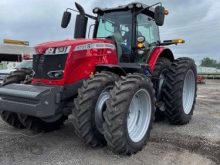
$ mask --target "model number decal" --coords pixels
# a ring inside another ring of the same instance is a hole
[[[90,44],[85,44],[76,46],[74,50],[75,51],[79,51],[93,49],[115,49],[115,45],[106,43],[88,43]]]

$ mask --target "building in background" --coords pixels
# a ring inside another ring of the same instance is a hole
[[[211,67],[206,67],[198,66],[197,69],[198,75],[203,77],[207,79],[220,79],[220,69],[215,68]]]
[[[20,62],[24,59],[31,59],[34,53],[35,53],[35,49],[34,48],[29,46],[29,42],[27,41],[23,41],[15,40],[5,39],[3,44],[0,44],[0,69],[9,69],[13,68]]]
[[[198,74],[211,74],[216,73],[214,74],[219,73],[220,75],[220,69],[215,68],[211,67],[206,67],[198,66],[197,69]]]

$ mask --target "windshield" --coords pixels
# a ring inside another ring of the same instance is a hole
[[[153,19],[145,14],[141,13],[137,15],[135,20],[132,19],[132,13],[129,9],[129,11],[115,11],[107,12],[100,16],[99,16],[97,28],[96,38],[109,38],[113,39],[116,43],[118,59],[122,62],[126,61],[134,61],[136,52],[135,50],[136,48],[137,38],[140,37],[144,37],[145,39],[145,44],[146,46],[145,51],[143,56],[146,60],[148,54],[153,47],[160,41],[159,34],[159,30]],[[132,26],[132,23],[137,26]]]
[[[159,30],[154,20],[153,20],[148,16],[144,14],[139,14],[137,17],[137,25],[136,29],[137,29],[139,35],[144,36],[146,41],[147,42],[152,45],[153,44],[155,44],[159,42],[160,40],[159,34]]]
[[[105,13],[101,16],[99,18],[99,22],[98,29],[96,37],[99,38],[104,38],[115,35],[113,34],[119,32],[122,36],[128,31],[128,27],[130,27],[132,23],[132,15],[131,11],[114,11],[116,12]]]
[[[99,18],[98,27],[96,37],[99,38],[113,38],[115,41],[117,45],[117,50],[118,58],[122,61],[124,57],[128,58],[128,57],[131,53],[132,48],[131,50],[132,36],[132,15],[131,11],[115,11],[113,12],[105,13],[101,16]]]
[[[23,61],[15,67],[16,69],[27,68],[32,68],[33,66],[33,61],[31,60],[27,60],[29,61]]]

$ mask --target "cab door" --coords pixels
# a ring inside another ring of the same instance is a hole
[[[144,14],[141,13],[137,15],[137,18],[136,23],[137,21],[136,28],[136,38],[140,37],[144,37],[145,39],[144,44],[145,46],[143,54],[139,54],[137,49],[138,57],[137,61],[141,63],[146,61],[148,58],[150,53],[157,45],[160,42],[159,29],[154,20],[150,17]]]

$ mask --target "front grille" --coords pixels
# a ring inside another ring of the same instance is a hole
[[[67,57],[67,54],[59,54],[57,55],[34,55],[33,58],[33,69],[35,73],[34,78],[47,79],[54,79],[48,76],[48,72],[53,71],[60,70],[64,70]]]

